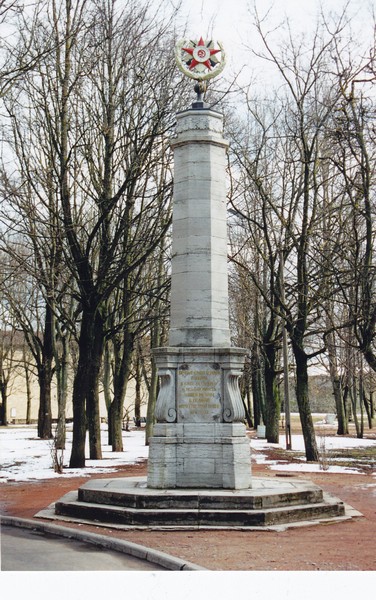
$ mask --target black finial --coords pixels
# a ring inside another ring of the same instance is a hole
[[[196,91],[197,97],[196,101],[192,103],[192,109],[203,109],[208,108],[209,105],[205,103],[203,99],[203,95],[205,94],[207,87],[206,82],[204,81],[196,81],[194,88],[195,93]]]

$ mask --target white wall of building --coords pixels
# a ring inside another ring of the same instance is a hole
[[[20,368],[17,372],[16,369],[10,380],[8,387],[8,403],[7,410],[9,422],[26,422],[27,401],[26,382],[24,371]],[[36,422],[38,418],[39,400],[39,386],[36,376],[32,376],[31,385],[31,420]],[[124,412],[128,414],[132,422],[134,414],[135,392],[135,383],[132,378],[129,382],[124,407]],[[53,419],[57,419],[58,409],[57,402],[56,381],[52,381],[52,415]],[[71,393],[72,381],[70,381],[70,389],[67,402],[66,415],[68,419],[73,417],[72,397]],[[107,418],[107,413],[103,391],[100,389],[100,412],[102,420]],[[147,394],[145,388],[142,391],[141,416],[145,417],[147,409]]]

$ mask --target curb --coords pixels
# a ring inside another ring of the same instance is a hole
[[[1,525],[21,528],[35,530],[60,536],[65,538],[78,540],[104,548],[129,555],[163,567],[172,571],[204,571],[208,569],[192,563],[172,556],[160,551],[156,550],[131,542],[120,540],[103,535],[87,532],[43,522],[38,522],[28,519],[6,516],[1,515],[0,519]]]

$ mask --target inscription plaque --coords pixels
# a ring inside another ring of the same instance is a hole
[[[222,418],[221,385],[221,369],[207,365],[196,365],[190,368],[185,367],[178,370],[177,381],[177,391],[178,421],[199,422],[221,422]]]

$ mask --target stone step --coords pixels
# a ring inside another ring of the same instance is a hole
[[[336,518],[344,515],[344,505],[340,502],[322,502],[318,503],[275,508],[269,508],[261,510],[227,510],[219,509],[215,510],[189,509],[143,509],[99,504],[72,500],[70,494],[68,499],[64,497],[55,504],[55,514],[80,519],[133,526],[156,527],[168,526],[175,527],[245,527],[264,526],[303,521]]]
[[[316,487],[309,489],[288,489],[276,491],[270,490],[267,495],[261,491],[238,491],[234,494],[223,492],[216,492],[208,493],[203,490],[199,493],[192,491],[188,492],[178,491],[159,493],[152,490],[117,490],[111,487],[103,488],[101,479],[96,486],[94,481],[83,485],[78,491],[78,501],[139,509],[168,509],[175,508],[182,509],[214,510],[223,509],[228,510],[253,509],[263,509],[267,508],[319,503],[323,501],[323,493],[321,489]]]

